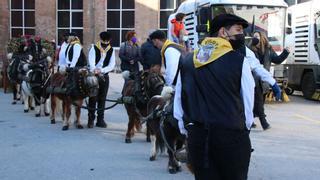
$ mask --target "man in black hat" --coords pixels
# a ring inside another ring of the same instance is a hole
[[[234,50],[244,43],[244,38],[243,29],[247,27],[248,23],[243,19],[237,16],[229,14],[225,14],[215,17],[212,21],[210,31],[211,36],[203,40],[199,49],[192,54],[187,56],[182,63],[180,71],[181,75],[181,81],[178,77],[177,86],[180,82],[182,87],[181,93],[177,90],[175,96],[180,96],[176,102],[178,108],[173,111],[179,110],[184,112],[182,117],[177,117],[179,121],[184,121],[187,130],[188,142],[189,162],[192,166],[195,174],[195,178],[201,180],[205,179],[228,180],[246,180],[247,176],[251,152],[251,144],[249,136],[249,132],[253,119],[254,82],[249,63],[242,54]]]
[[[93,128],[94,121],[95,117],[95,112],[94,108],[98,107],[97,114],[97,120],[96,125],[97,127],[106,128],[107,126],[104,120],[104,114],[105,102],[109,86],[109,77],[108,73],[114,69],[115,65],[115,54],[113,49],[110,43],[111,39],[111,34],[105,31],[100,33],[100,40],[96,44],[92,46],[89,52],[89,65],[90,71],[94,73],[98,77],[99,85],[99,91],[97,96],[89,98],[89,108],[93,108],[88,110],[88,128]]]

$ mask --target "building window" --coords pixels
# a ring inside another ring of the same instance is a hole
[[[130,31],[134,30],[135,13],[135,1],[133,0],[109,0],[107,1],[106,18],[106,27],[107,31],[111,33],[112,37],[112,45],[115,47],[119,47],[121,43],[121,42],[125,41],[125,36],[128,31]]]
[[[35,35],[35,0],[11,0],[10,3],[10,21],[11,19],[10,28],[10,36],[13,37],[19,37],[22,35]]]
[[[159,27],[162,30],[167,30],[168,19],[171,14],[175,12],[174,11],[184,0],[160,0],[160,4]]]
[[[58,42],[60,45],[63,40],[63,35],[66,33],[71,32],[75,32],[82,42],[83,42],[83,0],[57,0],[57,36]]]

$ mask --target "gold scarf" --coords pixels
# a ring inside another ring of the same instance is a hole
[[[72,45],[77,44],[81,45],[81,43],[78,37],[76,37],[70,44]]]
[[[97,48],[99,49],[101,53],[105,53],[109,51],[111,49],[111,45],[109,44],[106,48],[105,50],[102,46],[101,48],[101,41],[98,41],[96,44]]]
[[[181,47],[182,48],[184,47],[179,44],[173,42],[167,39],[164,43],[163,48],[162,46],[161,51],[162,63],[164,63],[164,56],[166,48],[170,45],[174,44]]]
[[[213,46],[213,48],[209,57],[205,62],[201,62],[197,57],[198,53],[199,53],[199,49],[195,50],[193,59],[194,63],[194,66],[197,68],[204,66],[216,60],[220,57],[229,52],[233,50],[232,46],[231,46],[230,42],[222,38],[205,38],[202,42],[201,44],[202,46],[209,45],[209,44]]]

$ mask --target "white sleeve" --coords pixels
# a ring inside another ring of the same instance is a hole
[[[73,51],[73,57],[71,62],[70,67],[75,67],[77,63],[80,56],[81,51],[82,49],[81,45],[77,44],[76,44],[72,47],[74,48]]]
[[[94,45],[91,46],[93,47],[91,47],[88,55],[89,67],[90,71],[93,72],[95,68],[95,59],[96,57]]]
[[[164,54],[165,58],[166,67],[165,72],[165,80],[167,85],[172,85],[173,82],[176,75],[176,74],[178,67],[179,61],[181,54],[177,49],[170,47],[168,48],[167,48]]]
[[[248,48],[246,46],[246,54],[245,61],[249,61],[249,64],[251,69],[255,74],[261,78],[261,80],[266,82],[270,84],[271,86],[275,84],[276,81],[275,80],[272,76],[271,73],[266,70],[256,57],[254,53]]]
[[[59,55],[59,59],[58,64],[60,66],[65,65],[65,57],[66,59],[65,55],[66,49],[68,47],[65,47],[65,43],[63,43],[60,47]]]
[[[245,122],[248,129],[250,129],[252,124],[254,120],[253,112],[254,102],[254,90],[255,84],[248,61],[244,60],[242,69],[241,84],[241,89],[240,93],[241,93],[244,105],[245,116],[246,120]]]
[[[187,132],[184,126],[183,120],[183,116],[184,112],[182,107],[181,96],[182,89],[181,78],[180,71],[177,78],[177,82],[175,87],[174,102],[174,106],[173,111],[174,119],[175,117],[178,121],[179,129],[181,134],[183,134],[187,135]]]
[[[103,68],[102,68],[101,72],[104,74],[109,72],[113,70],[115,66],[115,51],[113,50],[110,60],[109,64],[107,65],[109,66],[107,66]]]

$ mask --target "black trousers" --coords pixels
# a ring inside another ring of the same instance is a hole
[[[250,161],[251,151],[251,144],[249,136],[249,131],[245,130],[240,131],[238,130],[229,130],[207,127],[209,128],[199,125],[193,125],[188,128],[188,136],[187,140],[188,144],[188,158],[194,170],[196,180],[246,180]]]
[[[102,121],[104,121],[104,115],[105,101],[106,99],[109,86],[109,78],[108,74],[107,74],[103,76],[103,78],[98,77],[99,85],[99,91],[97,96],[89,98],[89,107],[92,108],[98,108],[97,113],[97,122]],[[97,110],[89,110],[88,113],[89,122],[93,122],[95,118],[95,111]]]
[[[260,121],[262,127],[264,127],[268,126],[268,123],[266,119],[266,115],[264,109],[265,99],[265,95],[263,93],[262,83],[260,80],[259,83],[256,83],[255,92],[254,107],[253,111],[254,115],[254,117],[258,117]]]

